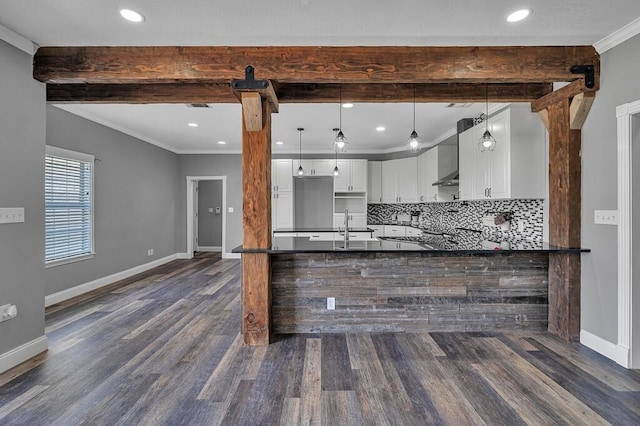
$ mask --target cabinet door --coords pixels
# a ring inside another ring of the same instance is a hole
[[[350,182],[352,192],[366,192],[367,188],[367,160],[350,160],[351,166],[351,184]]]
[[[351,165],[350,160],[338,160],[337,164],[339,171],[339,176],[334,178],[334,192],[348,192],[350,187],[350,171]]]
[[[366,214],[350,214],[349,217],[350,218],[349,223],[349,227],[352,228],[366,228]]]
[[[318,160],[314,160],[313,163],[314,176],[333,176],[333,168],[335,164],[335,160],[323,159]]]
[[[497,142],[494,149],[490,154],[490,160],[488,170],[489,194],[491,198],[510,198],[511,194],[511,190],[510,137],[510,128],[509,109],[491,119],[489,127],[492,134]]]
[[[272,161],[272,184],[274,192],[284,191],[287,192],[291,192],[293,188],[293,182],[292,159],[277,159]]]
[[[382,199],[383,203],[397,203],[398,201],[397,187],[398,171],[398,164],[397,160],[382,161]]]
[[[367,165],[368,173],[367,179],[368,183],[367,198],[368,203],[382,203],[382,162],[378,161],[368,161],[368,167]]]
[[[387,237],[401,236],[405,237],[405,228],[404,226],[394,225],[384,225],[384,236]]]
[[[459,182],[460,198],[463,200],[472,200],[474,197],[475,159],[475,153],[474,151],[477,147],[473,138],[475,134],[475,127],[467,130],[459,135]]]
[[[438,171],[439,165],[438,163],[439,147],[435,147],[425,153],[425,165],[426,171],[423,178],[423,194],[425,198],[424,201],[429,202],[433,202],[438,201],[438,187],[433,185],[434,182],[438,180]]]
[[[272,220],[272,226],[276,227],[273,229],[284,228],[293,228],[293,197],[291,192],[280,192],[275,195],[275,209],[272,203],[272,219],[275,215],[275,224]]]
[[[399,202],[404,203],[413,203],[417,202],[417,161],[416,157],[394,160],[398,162],[397,171],[397,193],[399,198]]]
[[[422,231],[419,229],[411,227],[405,227],[405,235],[408,236],[420,236],[422,235]]]

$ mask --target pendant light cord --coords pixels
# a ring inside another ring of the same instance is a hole
[[[486,111],[486,115],[485,119],[486,125],[486,129],[488,132],[488,83],[486,83],[485,85],[485,89]]]
[[[342,131],[342,84],[340,84],[339,91],[339,105],[340,103],[339,110],[339,130]]]

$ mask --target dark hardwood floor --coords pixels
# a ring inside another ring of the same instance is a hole
[[[96,294],[47,310],[46,331],[50,346],[48,354],[0,377],[0,425],[278,425],[314,424],[337,425],[521,425],[636,425],[640,424],[640,374],[620,367],[578,344],[565,344],[547,334],[483,333],[383,333],[282,335],[269,347],[243,347],[240,334],[240,262],[203,254],[192,261],[179,260],[123,281],[103,295]]]

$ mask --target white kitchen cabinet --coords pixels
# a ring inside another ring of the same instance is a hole
[[[478,141],[486,129],[486,124],[482,123],[460,134],[460,197],[469,200],[480,199],[535,198],[545,198],[545,146],[546,130],[536,114],[531,113],[529,107],[518,105],[513,106],[490,118],[488,123],[489,129],[497,142],[494,150],[490,152],[481,152],[478,147]]]
[[[292,159],[277,159],[272,161],[272,229],[285,228],[293,228],[293,190]]]
[[[438,201],[438,187],[432,184],[438,180],[438,151],[439,147],[432,148],[419,156],[417,160],[418,162],[417,168],[418,184],[418,201],[423,202],[431,202]]]
[[[337,165],[340,172],[338,177],[334,178],[334,192],[359,192],[363,193],[367,191],[367,160],[337,160]]]
[[[272,229],[292,228],[294,227],[293,218],[293,192],[278,192],[273,194],[272,203]]]
[[[375,238],[379,238],[378,237],[384,236],[384,226],[382,225],[367,225],[367,227],[373,230],[373,234],[371,235]]]
[[[382,161],[368,161],[367,167],[368,171],[367,178],[367,202],[372,204],[381,203],[382,201]]]
[[[297,175],[298,169],[300,164],[303,166],[304,176],[333,176],[333,169],[335,165],[335,160],[323,159],[317,159],[313,160],[309,159],[295,160],[294,158],[293,163],[293,175]]]
[[[366,219],[366,213],[349,213],[349,228],[367,228]],[[344,213],[334,213],[334,228],[339,229],[344,229],[345,227],[344,221],[345,217]]]
[[[417,157],[385,161],[382,164],[382,198],[384,203],[414,203],[418,202],[417,191]]]
[[[405,226],[397,225],[384,225],[384,236],[387,237],[403,237],[406,235],[405,232]]]
[[[417,228],[409,227],[405,227],[405,236],[409,237],[410,236],[422,236],[422,230],[421,230]]]

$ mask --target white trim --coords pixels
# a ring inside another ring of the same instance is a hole
[[[47,307],[86,293],[127,278],[155,267],[162,265],[178,258],[178,254],[174,254],[169,256],[141,265],[104,277],[49,295],[45,296],[45,307]]]
[[[21,35],[6,27],[0,24],[0,39],[15,47],[32,56],[36,53],[37,47],[34,43]]]
[[[223,253],[222,259],[241,259],[241,253]]]
[[[638,34],[640,34],[640,18],[638,18],[633,21],[605,37],[593,44],[594,48],[601,54],[615,47]]]
[[[629,356],[629,350],[599,337],[585,330],[581,330],[580,335],[580,343],[585,346],[595,351],[621,365],[625,367]]]
[[[48,349],[47,336],[42,336],[0,355],[0,374],[24,362]]]
[[[220,246],[197,246],[197,251],[204,252],[220,252],[222,251],[222,247]]]
[[[618,222],[618,307],[618,346],[625,350],[627,358],[621,365],[627,368],[632,368],[633,334],[632,325],[633,315],[632,308],[633,301],[632,290],[633,286],[632,265],[632,234],[633,230],[632,187],[632,161],[631,116],[640,113],[640,100],[626,104],[616,107],[617,125],[617,195],[619,217]]]
[[[187,184],[187,215],[186,219],[187,233],[186,253],[187,259],[192,259],[195,245],[193,236],[194,230],[194,189],[197,182],[202,181],[213,181],[218,180],[222,181],[222,241],[221,252],[226,254],[226,234],[227,212],[227,187],[226,176],[186,176]]]
[[[175,258],[180,259],[188,259],[188,254],[186,253],[177,253],[176,255],[177,257]]]

